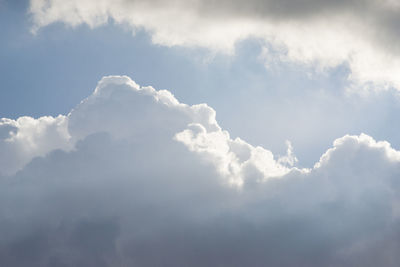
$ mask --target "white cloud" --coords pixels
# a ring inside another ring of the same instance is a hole
[[[256,165],[263,172],[265,177],[281,176],[290,170],[275,160],[271,152],[260,147],[256,148],[239,139],[231,140],[228,132],[222,130],[215,119],[215,111],[205,104],[189,106],[178,102],[174,96],[168,91],[164,90],[157,91],[151,87],[141,87],[128,77],[124,76],[110,76],[102,79],[91,96],[84,100],[66,116],[33,118],[27,117],[22,117],[17,120],[3,119],[1,126],[5,130],[0,143],[5,147],[3,157],[8,158],[8,162],[1,167],[4,174],[11,174],[16,172],[33,158],[39,156],[43,156],[55,149],[70,150],[78,140],[99,132],[106,132],[117,138],[136,138],[154,130],[153,136],[157,136],[156,131],[162,129],[162,134],[168,135],[183,143],[192,151],[203,153],[217,165],[217,169],[226,176],[230,183],[241,185],[243,178],[242,172],[248,164]],[[10,150],[15,156],[9,157]]]
[[[151,87],[141,87],[127,77],[112,76],[103,78],[93,93],[66,116],[35,119],[23,117],[15,121],[3,118],[0,133],[2,147],[13,153],[0,151],[1,172],[21,171],[0,178],[0,265],[11,266],[156,266],[164,265],[175,266],[264,266],[398,266],[400,199],[399,190],[400,152],[394,149],[386,142],[378,142],[364,134],[339,138],[312,169],[302,170],[290,166],[296,161],[289,143],[287,156],[276,158],[269,150],[253,146],[240,139],[231,139],[228,132],[221,129],[215,119],[215,111],[205,104],[190,106],[180,103],[167,91],[157,91]]]
[[[6,119],[4,118],[0,120],[0,174],[11,174],[22,168],[26,164],[34,157],[39,156],[43,156],[52,150],[59,148],[65,149],[67,150],[73,146],[70,143],[70,138],[67,127],[68,127],[66,116],[61,115],[55,118],[49,116],[36,119],[29,117],[21,117],[16,120]]]
[[[51,0],[31,0],[30,11],[33,16],[34,30],[59,21],[74,27],[83,24],[95,27],[105,24],[111,19],[117,24],[128,24],[134,31],[143,29],[150,33],[154,43],[169,46],[205,47],[219,52],[233,53],[235,42],[249,38],[260,38],[279,52],[277,56],[270,53],[263,53],[268,63],[275,57],[282,61],[293,62],[321,69],[331,68],[346,63],[352,71],[349,79],[357,85],[383,89],[390,87],[400,88],[400,56],[397,44],[399,40],[398,30],[400,23],[399,5],[392,1],[364,0],[340,1],[288,1],[269,0],[265,1],[202,1],[198,0],[188,1],[158,1],[122,0],[115,1],[103,0],[99,1],[87,0],[73,1]]]

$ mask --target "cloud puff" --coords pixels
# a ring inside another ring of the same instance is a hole
[[[304,0],[300,1],[280,0],[223,1],[201,0],[184,1],[180,0],[170,1],[156,0],[150,1],[132,0],[102,1],[85,0],[75,1],[47,0],[31,0],[30,11],[33,16],[34,30],[55,22],[61,22],[73,26],[84,24],[94,27],[107,23],[111,18],[116,24],[128,24],[134,31],[143,29],[150,33],[154,43],[170,46],[206,47],[216,51],[233,53],[235,42],[249,38],[258,38],[265,41],[264,57],[267,62],[292,62],[323,69],[334,67],[346,63],[351,71],[350,80],[357,85],[377,88],[400,87],[399,73],[400,59],[399,49],[396,45],[399,41],[400,6],[396,1],[388,0],[382,1],[374,0],[330,1]]]
[[[240,139],[231,139],[229,133],[220,128],[215,119],[215,111],[205,104],[190,106],[178,102],[170,92],[156,90],[151,87],[141,87],[127,77],[112,76],[103,78],[93,93],[66,116],[53,118],[2,120],[1,143],[16,140],[7,144],[12,155],[25,155],[22,144],[35,143],[23,158],[1,154],[0,160],[18,168],[7,170],[8,175],[0,176],[0,264],[7,266],[279,266],[398,266],[400,204],[399,193],[400,152],[394,149],[386,142],[378,142],[365,134],[339,138],[312,169],[299,169],[292,166],[296,161],[289,144],[287,157],[277,158],[268,150],[253,146]]]
[[[70,138],[67,127],[67,118],[61,115],[55,118],[49,116],[36,119],[29,117],[21,117],[16,120],[2,118],[0,121],[0,174],[11,174],[23,167],[26,164],[34,157],[39,156],[43,156],[47,153],[57,148],[67,149],[72,147],[69,141]]]

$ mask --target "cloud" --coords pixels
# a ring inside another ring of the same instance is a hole
[[[400,152],[394,149],[386,142],[379,142],[364,134],[339,138],[312,169],[300,169],[292,166],[296,161],[289,143],[287,155],[279,159],[266,149],[253,146],[238,138],[234,139],[216,123],[214,110],[205,104],[189,106],[178,102],[170,92],[140,86],[124,75],[102,78],[93,94],[79,104],[66,116],[38,118],[21,118],[15,121],[3,119],[0,134],[2,147],[6,143],[10,152],[0,154],[1,168],[7,170],[0,179],[0,265],[12,266],[250,266],[398,266],[400,204],[399,193]],[[24,144],[35,144],[26,149]]]
[[[0,121],[0,158],[2,159],[0,163],[0,174],[11,174],[22,168],[26,164],[34,157],[39,156],[43,156],[47,153],[57,148],[68,150],[72,145],[69,141],[70,138],[67,127],[67,118],[61,115],[55,118],[49,116],[36,119],[29,117],[21,117],[16,120],[14,120],[3,118]]]
[[[171,1],[155,0],[151,1],[129,0],[110,1],[106,0],[96,1],[91,0],[75,1],[47,0],[31,0],[30,9],[34,23],[33,30],[36,31],[40,28],[55,22],[62,22],[73,27],[83,24],[95,27],[105,24],[112,20],[117,24],[127,25],[134,31],[145,29],[151,36],[154,43],[169,46],[205,47],[214,51],[233,53],[236,42],[249,38],[257,38],[265,41],[264,57],[267,62],[287,62],[309,66],[321,70],[327,69],[344,64],[348,65],[351,72],[349,78],[355,85],[369,88],[382,89],[391,87],[400,88],[399,72],[400,60],[399,48],[395,45],[399,42],[400,5],[395,1],[390,0],[382,1],[375,0],[329,1],[304,0],[300,1],[281,0],[224,1],[201,0],[183,1],[179,0]]]

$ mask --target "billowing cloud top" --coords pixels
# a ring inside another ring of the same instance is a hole
[[[141,87],[127,77],[114,76],[103,78],[93,93],[66,116],[34,118],[23,117],[16,120],[2,119],[0,123],[0,211],[0,266],[245,266],[399,266],[400,205],[399,196],[400,152],[394,149],[386,142],[377,142],[365,134],[339,138],[314,167],[306,170],[293,167],[296,161],[289,144],[287,156],[278,158],[266,149],[253,146],[238,138],[234,139],[216,123],[214,110],[205,104],[190,106],[178,102],[169,91],[157,91],[151,87]]]
[[[263,55],[267,64],[278,61],[291,62],[320,69],[325,69],[345,64],[349,66],[351,73],[349,78],[356,85],[381,89],[392,87],[400,88],[400,56],[399,46],[400,4],[395,0],[353,0],[349,1],[337,0],[282,0],[221,1],[205,0],[176,0],[172,1],[154,0],[150,1],[134,0],[75,0],[71,1],[55,0],[31,0],[30,11],[33,16],[34,32],[41,27],[60,21],[72,26],[84,24],[94,27],[107,23],[111,19],[117,23],[129,25],[133,31],[143,29],[150,33],[154,43],[170,46],[206,47],[216,51],[232,53],[236,42],[248,38],[258,38],[266,41]]]

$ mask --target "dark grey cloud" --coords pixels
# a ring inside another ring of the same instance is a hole
[[[269,0],[265,1],[261,0],[243,1],[226,1],[228,0],[219,1],[211,0],[207,1],[196,1],[200,7],[200,10],[206,14],[210,12],[218,14],[234,14],[240,16],[254,16],[260,18],[270,19],[305,18],[328,13],[329,14],[339,12],[358,11],[362,11],[368,8],[369,5],[375,1],[352,1],[338,0],[334,1],[302,0],[297,1],[289,0],[277,1],[279,0]]]

